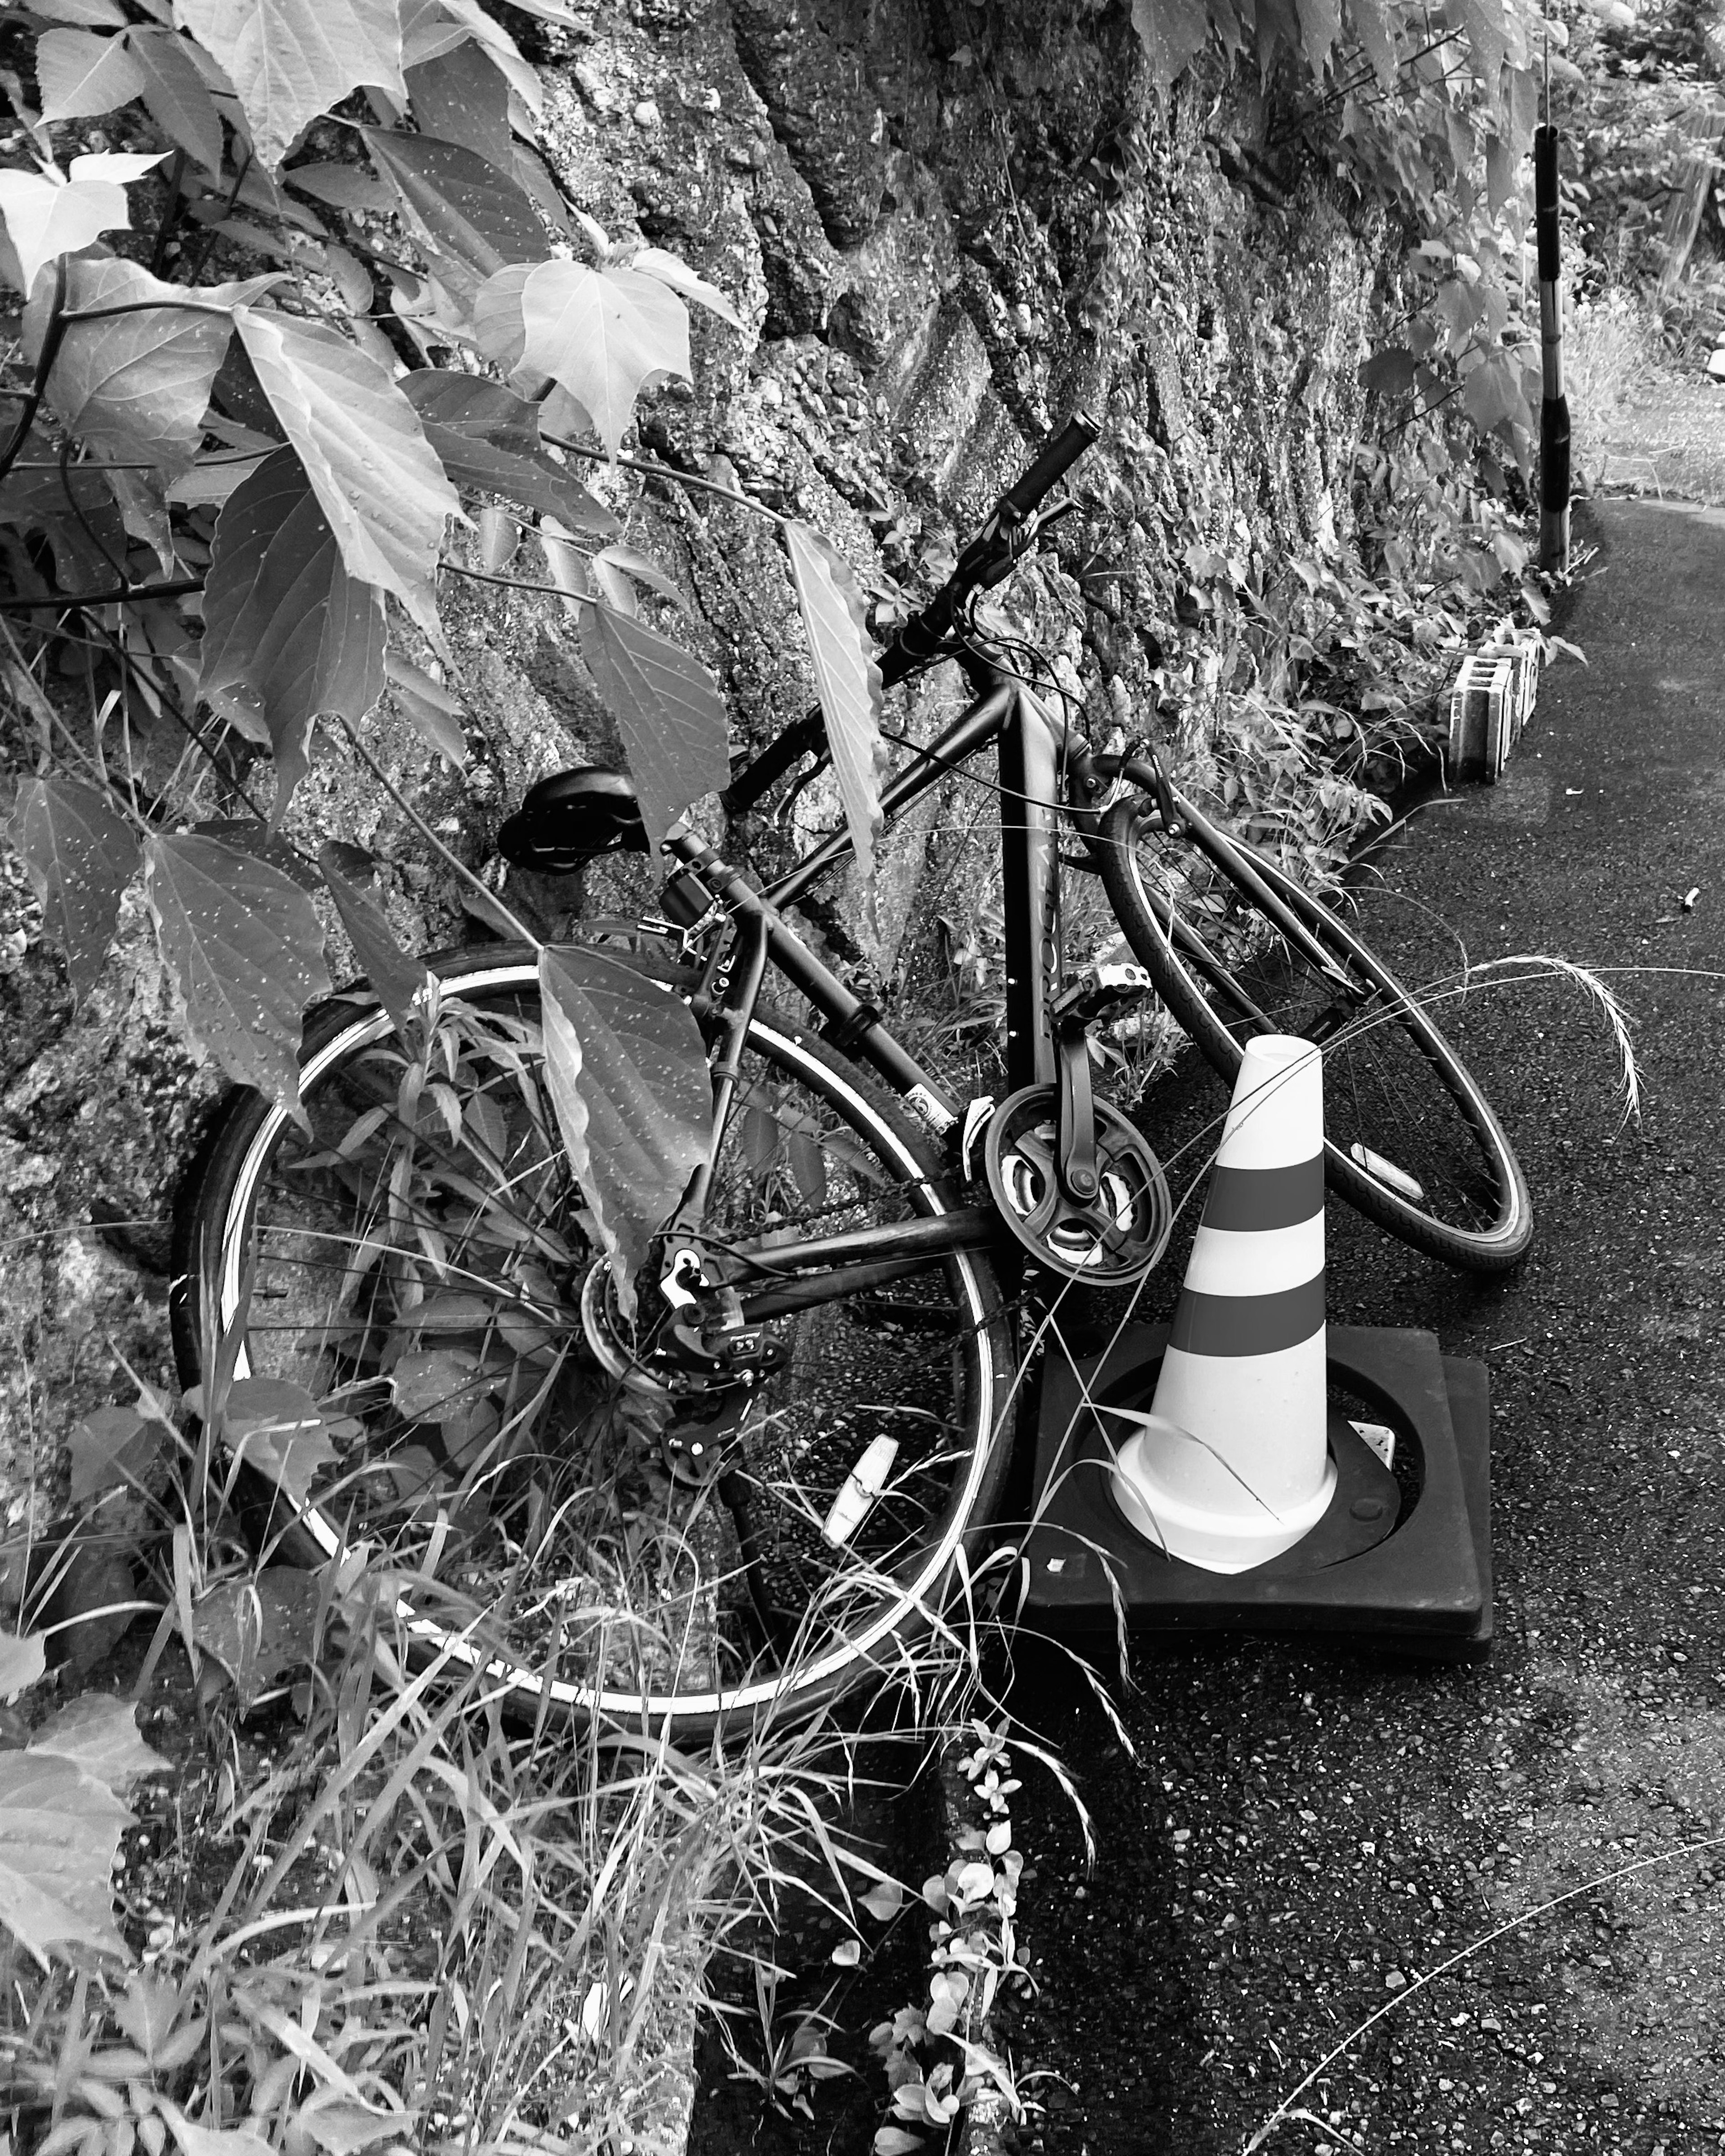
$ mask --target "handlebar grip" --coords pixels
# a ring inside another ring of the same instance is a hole
[[[1073,413],[1063,429],[1046,445],[1029,469],[1002,497],[1003,506],[1009,506],[1019,518],[1029,516],[1072,465],[1096,443],[1101,429],[1086,413]]]

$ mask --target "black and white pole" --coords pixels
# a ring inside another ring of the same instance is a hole
[[[1569,502],[1571,470],[1570,422],[1564,388],[1562,349],[1563,315],[1559,270],[1559,224],[1557,128],[1548,121],[1536,130],[1534,144],[1536,230],[1542,338],[1542,393],[1539,486],[1540,511],[1539,565],[1543,569],[1561,572],[1568,569],[1570,539]]]

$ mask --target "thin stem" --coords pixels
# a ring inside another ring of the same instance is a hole
[[[538,937],[485,884],[451,851],[415,808],[407,802],[345,714],[341,714],[341,723],[353,748],[374,778],[419,835],[457,875],[482,896],[488,904],[501,912],[525,942],[537,952],[545,947]]]
[[[172,598],[203,591],[205,580],[200,577],[170,580],[152,585],[126,585],[74,594],[55,594],[37,598],[0,598],[0,611],[69,610],[117,603],[136,603],[148,599]]]
[[[473,569],[445,559],[438,564],[440,571],[493,585],[532,593],[559,597],[593,603],[601,603],[596,600],[590,600],[583,594],[567,591],[556,585],[534,583]]]
[[[72,437],[69,434],[62,444],[59,462],[61,488],[77,521],[96,551],[100,552],[117,577],[126,580],[127,573],[124,560],[116,558],[106,546],[85,514],[70,483],[70,455],[74,444]]]
[[[49,317],[30,388],[23,396],[23,407],[4,448],[0,449],[0,483],[3,483],[28,436],[64,335],[66,320],[64,310],[66,288],[66,262],[63,255],[54,263],[54,283]]]
[[[231,317],[232,307],[204,301],[176,299],[151,299],[70,311],[63,318],[67,324],[80,324],[143,312],[157,311],[181,311],[223,317]]]
[[[675,467],[654,461],[591,449],[555,434],[542,430],[542,440],[592,463],[612,465],[721,497],[772,521],[783,529],[788,529],[791,521],[735,489],[700,475],[685,473]]]

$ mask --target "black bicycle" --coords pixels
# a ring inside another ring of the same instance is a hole
[[[974,700],[934,741],[911,751],[884,796],[888,823],[995,747],[1004,916],[1004,1074],[998,1096],[955,1092],[797,933],[787,911],[851,851],[835,834],[761,891],[685,824],[664,843],[672,868],[655,916],[600,927],[583,960],[636,996],[681,998],[707,1045],[714,1103],[707,1156],[638,1271],[626,1308],[547,1102],[537,951],[498,944],[435,957],[436,1000],[408,1036],[362,991],[308,1019],[300,1073],[308,1129],[255,1094],[235,1099],[182,1204],[177,1339],[188,1384],[218,1358],[227,1383],[273,1379],[317,1407],[311,1466],[274,1477],[269,1502],[313,1554],[385,1550],[411,1648],[478,1668],[518,1704],[696,1732],[734,1713],[812,1709],[909,1655],[976,1565],[1001,1491],[1024,1381],[1024,1317],[1074,1284],[1131,1288],[1162,1255],[1171,1221],[1163,1168],[1135,1123],[1131,1035],[1161,1000],[1227,1080],[1255,1033],[1299,1033],[1324,1050],[1331,1187],[1411,1244],[1485,1272],[1514,1263],[1532,1229],[1526,1183],[1492,1111],[1428,1012],[1430,983],[1404,988],[1328,905],[1224,831],[1173,788],[1152,744],[1101,754],[1026,680],[1022,654],[980,628],[973,608],[1070,505],[1050,494],[1096,430],[1075,418],[1006,494],[937,595],[898,631],[880,660],[889,685],[951,654],[966,671]],[[646,840],[627,778],[578,768],[536,785],[500,837],[510,860],[554,873]],[[819,714],[792,726],[732,781],[726,806],[740,812],[825,750]]]

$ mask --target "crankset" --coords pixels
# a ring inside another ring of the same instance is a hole
[[[1123,1116],[1105,1101],[1093,1101],[1093,1152],[1061,1172],[1060,1101],[1055,1085],[1023,1088],[1000,1104],[991,1118],[983,1138],[983,1166],[990,1191],[1008,1229],[1036,1260],[1066,1278],[1098,1286],[1126,1285],[1144,1277],[1162,1257],[1172,1229],[1172,1207],[1164,1173],[1154,1152]]]

